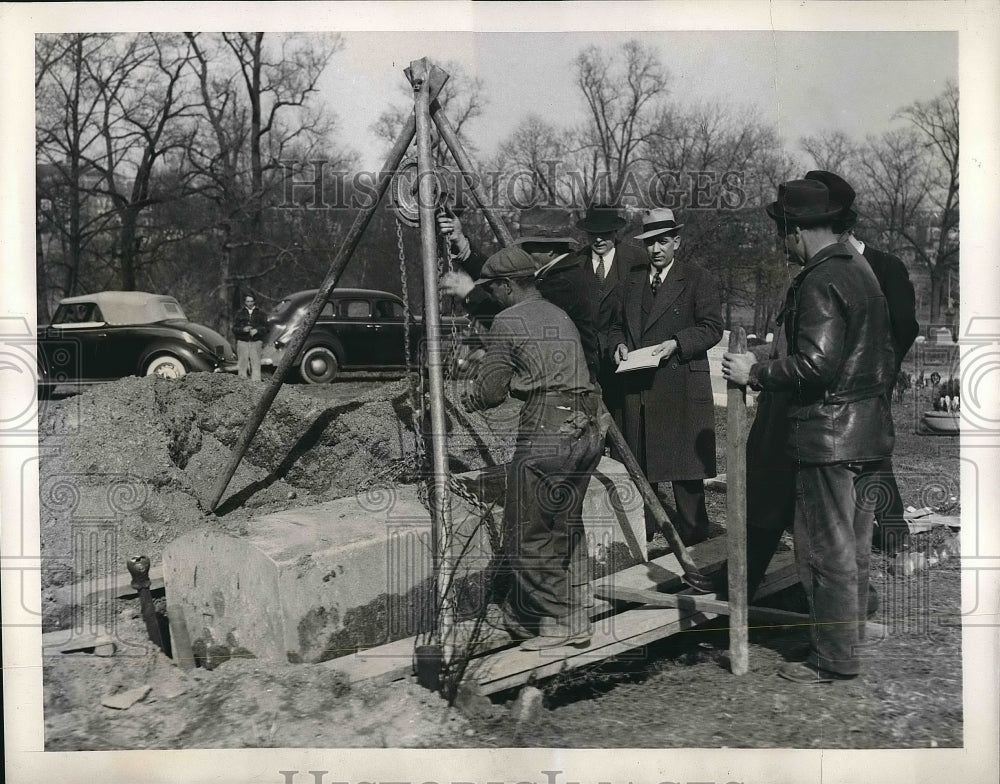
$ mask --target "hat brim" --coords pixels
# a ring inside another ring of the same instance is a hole
[[[567,244],[575,244],[576,240],[572,237],[559,237],[537,236],[530,235],[528,236],[519,237],[513,241],[513,245],[521,245],[527,243]]]
[[[634,239],[645,239],[664,234],[674,234],[686,224],[678,224],[672,227],[665,227],[652,230],[634,236]]]
[[[601,234],[619,230],[627,225],[627,221],[620,217],[615,217],[608,221],[589,221],[585,218],[580,220],[575,224],[576,228],[588,233],[597,234]]]
[[[524,270],[500,275],[483,277],[478,278],[474,282],[475,285],[481,285],[493,281],[504,279],[531,278],[535,277],[536,273],[536,270]]]
[[[836,222],[844,211],[841,207],[827,212],[795,216],[787,214],[777,201],[767,204],[765,210],[768,216],[777,223],[783,223],[787,225],[805,228]]]

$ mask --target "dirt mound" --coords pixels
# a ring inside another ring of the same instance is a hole
[[[381,688],[364,683],[350,688],[340,675],[326,667],[262,663],[252,660],[230,660],[214,671],[197,669],[184,673],[162,654],[104,659],[86,655],[54,657],[44,664],[46,750],[314,747],[455,747],[469,744],[467,720],[438,696],[405,679]],[[102,706],[102,697],[150,686],[147,696],[124,711]]]
[[[123,573],[126,558],[144,553],[156,564],[165,545],[182,533],[209,524],[239,535],[251,515],[330,500],[378,486],[420,481],[418,438],[410,387],[406,381],[388,383],[350,402],[330,405],[297,386],[284,385],[271,406],[213,516],[206,516],[207,506],[232,449],[265,388],[226,374],[191,374],[179,380],[132,377],[87,389],[78,395],[46,403],[40,414],[40,502],[45,589],[103,574]],[[514,428],[503,425],[516,421],[517,406],[502,407],[488,419],[460,411],[450,390],[447,405],[452,470],[469,470],[509,459]],[[508,436],[495,436],[491,428],[499,423]],[[51,628],[55,609],[49,608],[46,628]]]

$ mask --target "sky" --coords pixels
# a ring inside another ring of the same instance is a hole
[[[657,49],[671,76],[672,98],[691,103],[714,100],[735,106],[756,108],[762,120],[774,122],[784,140],[795,147],[800,137],[837,129],[859,139],[888,130],[895,110],[916,100],[927,100],[942,91],[946,81],[958,79],[958,38],[954,32],[709,32],[568,32],[562,33],[344,32],[344,49],[334,57],[321,83],[322,97],[339,118],[342,140],[359,152],[365,169],[381,165],[388,146],[370,131],[380,114],[391,105],[405,104],[403,67],[425,55],[438,64],[454,60],[468,73],[482,78],[488,103],[482,116],[469,125],[469,134],[483,156],[487,158],[529,112],[533,112],[562,127],[583,121],[585,107],[574,81],[573,61],[580,50],[591,44],[609,50],[633,38]]]

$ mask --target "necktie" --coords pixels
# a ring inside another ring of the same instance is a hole
[[[604,260],[604,257],[599,255],[598,258],[599,259],[595,274],[599,282],[603,282],[606,276],[606,268]]]
[[[650,287],[652,295],[655,297],[659,286],[661,282],[660,274],[658,271],[653,274],[653,276],[650,281]]]

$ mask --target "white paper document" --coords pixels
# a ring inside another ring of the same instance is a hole
[[[618,365],[616,373],[621,373],[640,369],[653,368],[658,366],[664,355],[662,351],[654,356],[653,352],[659,344],[641,348],[629,351],[627,358]]]

